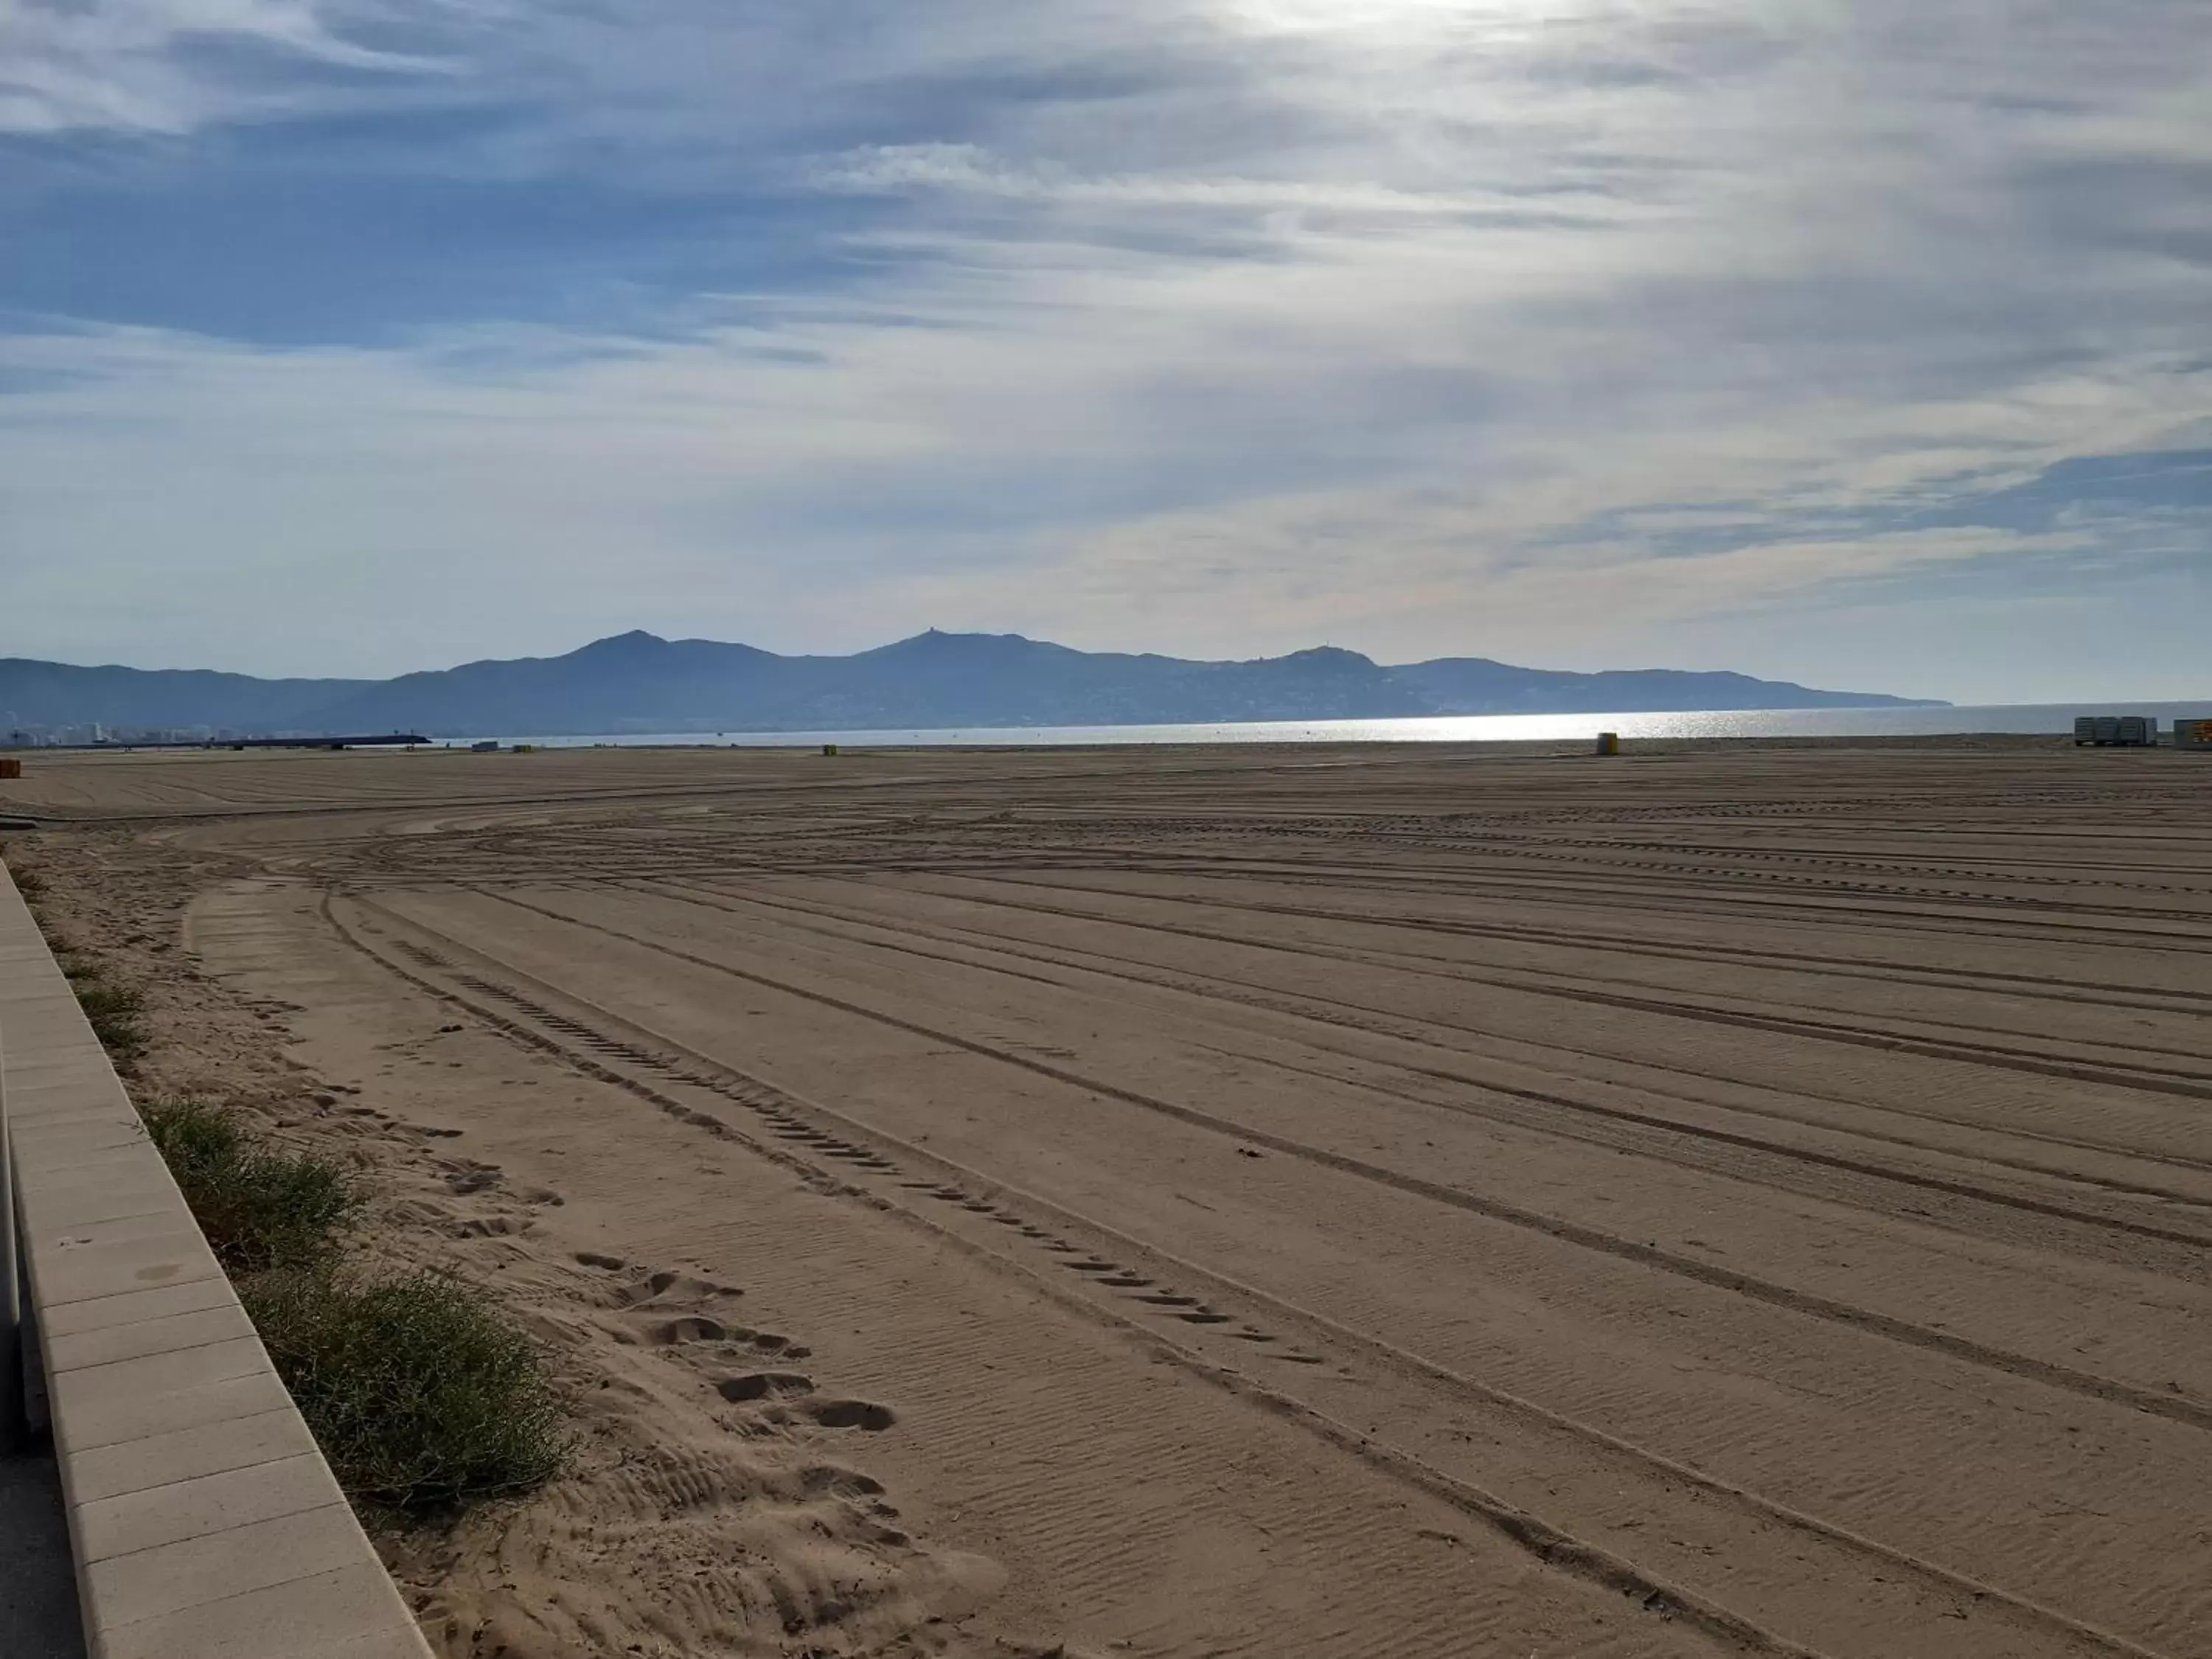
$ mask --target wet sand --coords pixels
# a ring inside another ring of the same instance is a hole
[[[0,801],[57,826],[17,843],[62,877],[64,921],[159,977],[169,1082],[243,1090],[294,1133],[356,1146],[391,1190],[383,1249],[501,1282],[562,1352],[587,1431],[576,1471],[554,1490],[399,1566],[448,1652],[1437,1655],[2212,1656],[2212,759],[2021,742],[1678,746],[1620,757],[1417,747],[800,754],[765,751],[111,756],[33,763]]]

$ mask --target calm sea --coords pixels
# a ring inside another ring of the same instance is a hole
[[[1933,736],[1977,733],[2058,734],[2070,732],[2075,715],[2085,713],[2155,715],[2166,728],[2177,718],[2212,719],[2212,696],[2199,702],[1842,708],[1775,711],[1581,714],[1115,726],[647,733],[511,738],[550,746],[722,744],[771,747],[844,744],[854,747],[1162,744],[1376,741],[1489,742],[1583,740],[1606,730],[1630,738],[1857,737]]]

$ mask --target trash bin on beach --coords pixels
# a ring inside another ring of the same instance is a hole
[[[1595,753],[1600,756],[1618,756],[1620,752],[1620,738],[1618,732],[1599,732],[1596,738]]]

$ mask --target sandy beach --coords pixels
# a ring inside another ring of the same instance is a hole
[[[52,875],[57,923],[145,983],[161,1041],[143,1087],[247,1099],[288,1136],[356,1151],[379,1184],[376,1249],[498,1284],[557,1354],[582,1437],[572,1473],[533,1498],[392,1549],[396,1573],[446,1655],[1261,1655],[1274,1659],[1765,1655],[1856,1659],[2212,1658],[2212,757],[1935,740],[1655,746],[1621,757],[1427,746],[812,753],[769,750],[33,755],[0,804],[44,825],[7,839]]]

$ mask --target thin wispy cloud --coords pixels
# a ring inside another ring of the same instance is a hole
[[[452,73],[456,63],[369,44],[359,35],[404,33],[408,15],[379,8],[325,7],[307,0],[7,0],[0,5],[0,132],[53,135],[71,133],[184,134],[212,125],[301,112],[319,106],[299,82],[302,71],[354,71],[392,77]]]
[[[1674,661],[1961,697],[2189,693],[2202,659],[2165,611],[2211,593],[2212,369],[2212,19],[2190,0],[1933,9],[1908,4],[1239,0],[666,7],[176,1],[58,10],[0,4],[0,126],[17,134],[0,204],[15,261],[0,285],[0,578],[40,601],[0,622],[0,651],[379,672],[502,650],[556,649],[620,623],[808,649],[864,646],[922,624],[1019,629],[1082,644],[1249,655],[1329,640],[1394,658],[1472,652],[1577,665]],[[2159,603],[2135,633],[2095,622],[2126,592]],[[1932,662],[1924,639],[1937,623],[1971,644]]]

